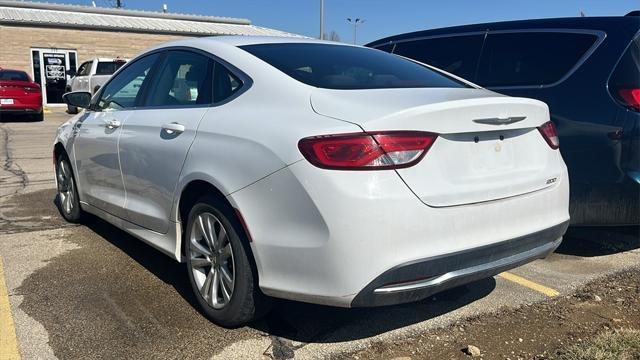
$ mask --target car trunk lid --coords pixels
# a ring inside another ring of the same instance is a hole
[[[17,81],[13,80],[9,81],[0,81],[0,96],[5,97],[9,97],[16,98],[23,97],[29,95],[33,91],[39,91],[39,85],[31,82],[25,81]]]
[[[425,204],[435,207],[445,207],[489,201],[525,194],[551,186],[558,180],[562,170],[559,152],[551,149],[537,128],[549,120],[548,108],[545,104],[536,100],[507,97],[482,89],[389,89],[340,91],[316,89],[310,98],[314,110],[320,114],[354,123],[367,132],[406,130],[433,132],[440,134],[423,160],[411,167],[396,170],[406,184]]]

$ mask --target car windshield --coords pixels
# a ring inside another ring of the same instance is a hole
[[[276,43],[272,44],[247,45],[239,47],[268,63],[296,80],[315,87],[340,90],[357,89],[405,88],[462,88],[467,86],[463,83],[415,62],[378,50],[351,46],[314,43]]]
[[[125,64],[125,61],[114,61],[112,62],[98,62],[98,64],[96,70],[96,75],[111,75],[123,65]]]
[[[30,81],[30,80],[28,76],[25,72],[20,71],[8,70],[0,70],[0,80],[7,81]]]

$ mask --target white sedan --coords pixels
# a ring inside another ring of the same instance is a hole
[[[191,286],[204,313],[222,326],[238,326],[266,312],[273,297],[344,307],[375,306],[417,301],[439,291],[493,275],[547,255],[559,245],[568,223],[568,176],[558,148],[558,138],[546,105],[535,100],[502,96],[430,67],[373,49],[307,39],[244,37],[211,37],[173,42],[150,49],[125,65],[91,98],[89,93],[75,92],[64,95],[67,104],[87,109],[60,127],[54,145],[59,211],[69,221],[78,222],[86,212],[97,215],[186,265]]]

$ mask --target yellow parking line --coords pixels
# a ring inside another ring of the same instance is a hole
[[[46,114],[51,114],[52,112],[51,110],[47,108],[43,108],[43,113]]]
[[[555,297],[561,294],[558,291],[540,284],[534,282],[524,278],[508,272],[504,272],[498,275],[498,276],[509,281],[516,283],[522,286],[526,287],[544,294],[550,297]]]
[[[2,259],[0,259],[0,359],[5,360],[11,360],[20,359],[20,355],[18,349],[16,334],[13,320],[8,295],[8,293],[5,281]]]

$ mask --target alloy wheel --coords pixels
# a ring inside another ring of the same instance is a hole
[[[74,200],[75,192],[73,179],[71,171],[68,162],[64,160],[60,160],[58,164],[57,171],[57,179],[59,199],[61,208],[66,214],[71,214],[74,208]]]
[[[235,283],[234,256],[228,233],[221,221],[214,215],[204,211],[196,217],[190,232],[189,257],[190,268],[197,287],[204,300],[215,309],[222,309],[231,301]]]

